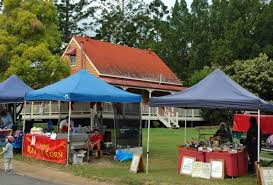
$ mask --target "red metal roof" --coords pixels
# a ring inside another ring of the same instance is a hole
[[[166,90],[173,91],[179,91],[184,90],[187,88],[180,85],[176,85],[162,84],[151,82],[135,80],[125,79],[117,78],[107,77],[103,77],[101,76],[100,78],[107,82],[111,84],[117,85],[121,85],[135,87],[149,88],[154,89]]]
[[[169,83],[173,83],[181,85],[180,80],[176,76],[168,67],[154,52],[147,50],[143,50],[135,48],[131,48],[126,46],[123,46],[101,41],[94,40],[87,37],[83,37],[77,36],[73,38],[80,44],[83,43],[83,49],[85,53],[97,69],[102,76],[105,75],[116,76],[122,78],[133,78],[139,80],[148,80],[152,81]]]

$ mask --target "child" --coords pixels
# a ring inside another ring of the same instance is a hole
[[[2,153],[1,151],[0,155],[4,154],[4,166],[5,172],[12,172],[13,170],[12,162],[13,156],[13,145],[10,143],[14,140],[13,136],[8,136],[7,143],[5,147],[4,146]]]

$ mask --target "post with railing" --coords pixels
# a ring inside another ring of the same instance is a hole
[[[49,115],[52,115],[52,103],[53,102],[49,101]]]
[[[176,121],[178,127],[179,125],[178,116],[178,112],[176,112]]]
[[[170,118],[171,120],[170,116],[170,112],[168,112],[168,124],[169,126],[171,122]]]
[[[30,119],[32,119],[34,107],[34,102],[31,102],[31,108],[30,115]]]

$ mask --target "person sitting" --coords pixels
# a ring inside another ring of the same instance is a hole
[[[99,131],[98,129],[95,129],[95,133],[90,137],[89,146],[91,149],[92,150],[96,150],[96,157],[99,158],[103,155],[102,154],[101,152],[103,151],[101,151],[103,143],[103,136]]]
[[[62,120],[59,127],[60,133],[67,133],[68,131],[69,120],[69,116],[66,116],[64,120]],[[74,123],[70,118],[70,126],[71,130],[73,130],[74,124]]]
[[[223,122],[221,122],[219,126],[219,128],[214,135],[214,137],[215,137],[219,138],[217,139],[221,141],[227,141],[225,140],[229,139],[229,135],[227,130],[226,129],[226,124]]]
[[[1,118],[2,122],[3,126],[2,124],[3,129],[12,129],[13,123],[13,121],[11,115],[7,109],[5,108],[4,108],[1,113]]]

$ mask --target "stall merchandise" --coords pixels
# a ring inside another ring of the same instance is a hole
[[[164,107],[162,106],[185,108],[211,108],[239,110],[254,110],[258,112],[258,140],[257,144],[258,152],[258,163],[260,160],[260,111],[268,111],[273,112],[273,105],[257,97],[248,91],[232,80],[227,76],[221,71],[221,70],[217,69],[214,71],[205,78],[195,85],[183,91],[173,94],[165,96],[157,97],[152,97],[150,100],[150,106],[155,107]],[[147,163],[148,163],[149,149],[149,142],[150,120],[148,123],[147,156]],[[186,143],[186,119],[185,122],[185,136],[184,140]],[[148,164],[146,166],[147,167],[146,171],[148,174]],[[149,107],[149,116],[151,116],[150,112],[151,112]]]
[[[178,167],[177,169],[179,173],[181,168],[182,164],[183,157],[191,157],[196,158],[196,161],[205,162],[209,162],[212,160],[222,160],[224,161],[225,169],[225,176],[234,177],[238,177],[243,176],[247,174],[248,164],[247,159],[247,153],[244,151],[239,150],[235,152],[221,151],[215,151],[211,152],[199,151],[196,149],[192,149],[184,147],[178,147],[179,156],[178,161]]]

